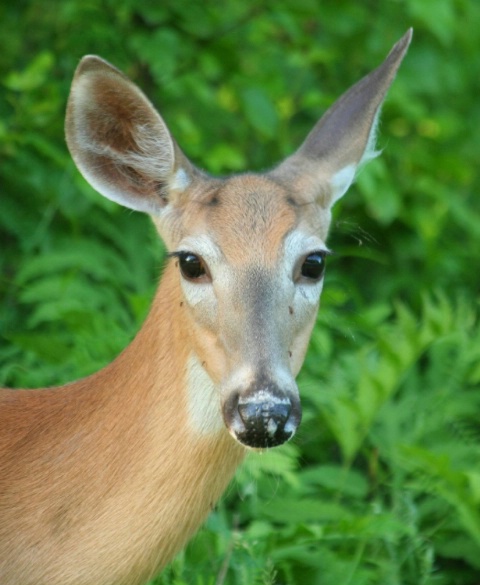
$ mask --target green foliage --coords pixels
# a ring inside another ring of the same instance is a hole
[[[362,171],[350,193],[336,206],[330,245],[337,252],[331,260],[320,313],[300,381],[305,417],[294,443],[249,458],[216,511],[188,547],[154,583],[158,585],[328,584],[357,585],[476,585],[480,571],[480,468],[479,464],[480,352],[478,251],[480,247],[480,209],[478,172],[480,112],[478,68],[480,3],[457,0],[346,1],[284,0],[256,2],[141,2],[130,0],[19,2],[0,5],[0,383],[28,387],[63,383],[104,366],[131,340],[147,311],[164,255],[147,218],[120,208],[95,194],[75,171],[63,141],[64,107],[73,71],[82,54],[98,53],[128,73],[157,104],[187,156],[214,174],[270,167],[298,145],[327,106],[364,73],[379,63],[408,26],[415,26],[414,41],[384,107],[379,142],[383,154]]]

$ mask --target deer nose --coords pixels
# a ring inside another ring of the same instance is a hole
[[[294,434],[300,422],[301,412],[299,401],[277,392],[261,390],[256,392],[249,392],[247,396],[236,393],[227,402],[224,407],[224,416],[226,424],[230,431],[239,442],[249,447],[256,448],[266,448],[280,445],[290,439]]]
[[[268,401],[259,402],[255,401],[239,401],[238,406],[238,410],[241,418],[244,424],[247,429],[251,428],[254,433],[258,429],[263,429],[267,436],[275,436],[278,430],[284,430],[285,424],[291,412],[291,402],[287,399],[278,402]]]

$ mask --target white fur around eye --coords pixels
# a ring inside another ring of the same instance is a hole
[[[290,302],[295,318],[295,324],[298,329],[302,329],[306,323],[310,321],[314,312],[317,310],[319,299],[323,286],[323,278],[317,281],[302,279],[294,282],[294,271],[299,262],[309,254],[321,250],[327,252],[328,249],[323,241],[319,237],[306,235],[300,231],[294,231],[286,237],[284,244],[284,255],[282,260],[283,266],[284,282],[280,287],[286,291],[291,290],[292,297]]]
[[[208,328],[214,327],[216,322],[217,317],[218,303],[215,288],[225,280],[225,271],[222,267],[223,256],[221,251],[214,241],[205,234],[198,236],[190,236],[182,240],[176,247],[177,251],[190,252],[198,256],[202,259],[209,271],[212,277],[212,281],[207,279],[193,280],[189,280],[185,278],[180,274],[180,282],[186,304],[193,310],[199,323]]]
[[[302,257],[305,257],[309,254],[320,251],[328,252],[328,249],[325,243],[319,238],[315,236],[309,236],[300,231],[294,231],[285,238],[284,245],[284,252],[282,261],[283,269],[287,274],[292,275],[294,268]]]

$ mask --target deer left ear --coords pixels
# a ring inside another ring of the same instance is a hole
[[[411,41],[412,29],[409,29],[393,48],[385,60],[380,66],[354,85],[331,106],[315,126],[299,149],[270,173],[274,178],[291,185],[293,189],[315,200],[323,207],[329,208],[345,193],[353,181],[358,167],[377,155],[375,148],[376,128],[382,103]]]
[[[81,60],[74,77],[68,103],[66,121],[66,136],[68,147],[79,170],[93,187],[104,196],[129,208],[161,216],[167,204],[175,204],[189,185],[195,180],[199,181],[201,175],[183,154],[172,137],[163,119],[141,91],[129,79],[113,66],[97,56],[86,56]]]

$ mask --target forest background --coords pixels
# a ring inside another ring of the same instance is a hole
[[[329,244],[336,254],[330,258],[320,314],[299,382],[305,414],[301,428],[293,442],[267,453],[251,455],[203,529],[155,583],[159,585],[373,585],[478,585],[480,581],[480,352],[479,309],[480,202],[478,169],[480,160],[480,2],[473,0],[337,0],[183,1],[95,0],[31,1],[1,2],[0,14],[0,385],[32,387],[63,383],[103,367],[129,343],[146,315],[161,269],[164,252],[147,217],[125,210],[95,194],[74,168],[63,139],[64,109],[74,69],[83,54],[99,54],[127,73],[157,105],[182,148],[196,164],[215,174],[269,168],[296,148],[325,109],[352,84],[378,64],[409,26],[415,27],[412,45],[384,106],[379,137],[383,155],[369,164],[336,209]]]

